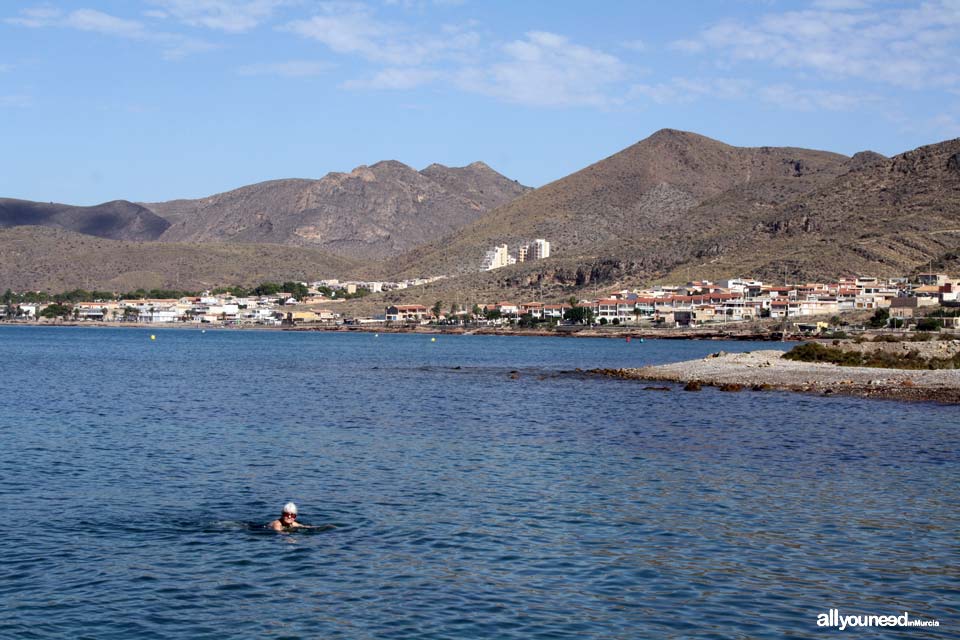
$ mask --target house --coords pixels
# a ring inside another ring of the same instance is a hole
[[[917,276],[918,281],[921,285],[932,286],[940,286],[947,283],[949,280],[948,274],[938,273],[922,273]]]
[[[422,305],[393,305],[386,308],[385,313],[385,320],[388,322],[420,322],[427,316],[429,311],[427,307]]]
[[[919,309],[926,307],[936,306],[937,298],[911,297],[899,297],[891,300],[889,310],[890,316],[894,318],[904,319],[918,317],[924,315]]]
[[[571,308],[569,304],[545,304],[543,307],[543,317],[546,319],[551,319],[562,320],[565,312]]]
[[[542,319],[544,316],[544,304],[539,302],[531,302],[527,303],[523,303],[519,305],[519,311],[520,315],[525,315],[529,314],[533,319]]]

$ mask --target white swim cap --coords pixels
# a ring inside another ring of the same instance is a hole
[[[288,502],[283,506],[282,511],[284,513],[289,513],[296,514],[298,513],[297,506],[292,502]]]

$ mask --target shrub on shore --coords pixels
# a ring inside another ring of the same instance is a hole
[[[850,366],[904,369],[960,369],[960,353],[948,358],[923,358],[915,349],[903,354],[897,354],[879,351],[871,353],[863,353],[845,350],[816,343],[802,343],[781,357],[795,361],[832,363],[841,366]]]

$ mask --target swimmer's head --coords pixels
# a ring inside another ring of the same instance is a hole
[[[293,502],[288,502],[283,506],[282,511],[283,514],[290,514],[296,516],[298,512],[297,507]]]

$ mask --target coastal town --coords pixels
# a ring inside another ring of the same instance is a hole
[[[249,291],[233,288],[175,297],[115,296],[94,292],[54,295],[6,292],[0,305],[0,320],[29,323],[129,323],[159,325],[194,325],[236,327],[416,327],[424,325],[473,325],[498,327],[552,325],[603,325],[643,328],[667,328],[713,326],[772,319],[807,332],[819,332],[847,312],[870,311],[883,320],[883,326],[900,327],[919,323],[935,309],[959,305],[960,281],[942,273],[923,273],[914,278],[849,277],[826,283],[773,284],[750,278],[737,278],[717,282],[693,281],[683,284],[611,290],[590,298],[571,296],[562,302],[477,300],[470,304],[395,304],[384,307],[382,313],[359,315],[342,311],[344,302],[376,293],[422,286],[443,278],[437,277],[398,282],[342,282],[334,279],[263,286]],[[959,318],[949,313],[939,313],[937,328],[956,328]]]

